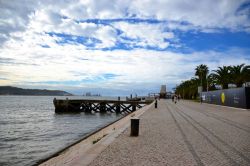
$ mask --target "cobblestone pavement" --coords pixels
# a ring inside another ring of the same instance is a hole
[[[90,165],[92,166],[101,165],[149,165],[155,165],[159,166],[164,165],[168,165],[172,166],[179,165],[200,165],[198,166],[209,165],[216,166],[223,165],[227,166],[229,165],[236,166],[234,165],[250,166],[250,111],[197,103],[185,101],[181,101],[175,104],[170,100],[159,100],[157,109],[152,107],[140,117],[140,132],[139,137],[129,137],[130,129],[125,130],[119,137],[103,151],[99,155]]]

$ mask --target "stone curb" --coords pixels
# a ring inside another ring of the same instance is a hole
[[[100,153],[122,133],[125,129],[129,127],[131,117],[139,117],[146,111],[151,107],[153,106],[153,103],[149,104],[151,105],[147,105],[140,109],[134,112],[133,112],[126,116],[121,118],[116,121],[111,123],[96,131],[86,136],[82,139],[78,141],[63,149],[51,156],[46,159],[41,160],[35,165],[46,166],[64,166],[87,165],[97,157],[99,153]]]

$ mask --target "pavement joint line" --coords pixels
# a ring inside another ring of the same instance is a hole
[[[218,140],[223,144],[228,147],[232,150],[242,158],[250,164],[250,159],[240,152],[235,148],[224,141],[219,137],[211,131],[192,118],[190,115],[188,115],[182,111],[182,113],[189,117],[191,119],[198,125],[202,128],[207,131]]]
[[[250,109],[242,108],[233,107],[221,105],[211,103],[207,103],[203,102],[204,103],[200,103],[203,104],[210,105],[214,107],[224,107],[234,109],[248,111],[250,111]]]
[[[204,166],[204,165],[194,149],[191,143],[188,141],[187,137],[184,132],[180,126],[178,122],[174,116],[172,112],[168,106],[166,104],[167,108],[167,109],[170,113],[170,114],[174,121],[182,136],[184,141],[192,155],[196,162],[198,166]]]
[[[243,127],[244,129],[244,127],[249,129],[250,127],[248,126],[246,126],[242,124],[231,120],[223,117],[215,114],[211,112],[207,113],[209,112],[204,113],[206,112],[202,112],[197,110],[198,111],[196,111],[192,109],[197,109],[201,110],[199,108],[195,107],[192,106],[187,104],[186,106],[190,108],[194,111],[200,113],[209,114],[209,116],[213,115],[214,116],[219,117],[217,118],[223,119],[227,121],[229,121],[233,123],[237,123],[238,125]]]
[[[218,120],[219,121],[220,121],[235,127],[244,131],[250,133],[249,127],[242,124],[237,123],[239,122],[232,121],[226,118],[224,118],[215,114],[210,112],[210,113],[198,111],[193,110],[194,107],[191,107],[190,105],[186,106],[193,109],[191,110],[205,115],[209,117],[211,117]],[[194,108],[197,109],[199,108]],[[240,126],[242,127],[239,127]],[[245,129],[246,128],[248,129]]]
[[[191,124],[192,127],[197,131],[198,131],[198,133],[204,137],[210,144],[224,156],[229,160],[231,164],[236,165],[240,165],[230,157],[229,157],[227,153],[225,153],[221,148],[220,150],[219,146],[215,145],[211,139],[207,136],[196,126],[189,120],[188,121],[187,115],[183,113],[183,111],[176,106],[175,107],[180,110],[175,112],[179,113],[178,114],[190,124]],[[189,118],[191,119],[190,116]]]

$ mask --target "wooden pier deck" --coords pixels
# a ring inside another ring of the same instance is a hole
[[[53,103],[55,107],[55,111],[56,113],[75,112],[98,112],[103,113],[107,112],[124,113],[129,113],[141,108],[146,105],[152,103],[152,101],[131,101],[111,100],[89,100],[83,99],[85,100],[79,99],[58,99],[54,98]]]

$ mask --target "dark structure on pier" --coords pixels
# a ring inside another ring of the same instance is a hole
[[[151,103],[153,101],[130,101],[110,100],[73,100],[69,99],[63,100],[57,100],[55,97],[53,101],[55,108],[55,112],[57,113],[76,112],[98,112],[103,113],[108,112],[125,113],[129,113],[134,111],[146,105]]]

